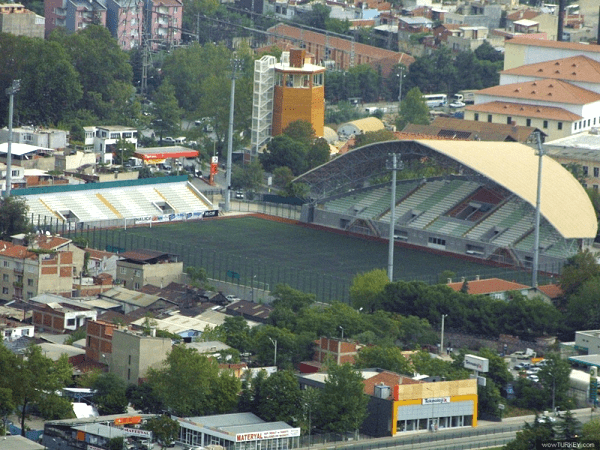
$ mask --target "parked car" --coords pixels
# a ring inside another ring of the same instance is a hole
[[[238,199],[244,199],[244,193],[241,191],[237,191],[235,195],[235,198]]]
[[[556,422],[556,419],[546,414],[545,414],[537,417],[536,422],[541,423],[552,423]]]
[[[539,383],[539,377],[536,375],[528,375],[527,378],[528,379],[532,381],[537,383],[538,381]]]
[[[464,102],[460,101],[456,101],[451,103],[448,105],[452,108],[461,108],[466,106],[466,104]]]
[[[240,298],[234,295],[227,295],[226,297],[228,301],[232,302],[237,301],[241,300],[240,299]]]
[[[542,369],[539,367],[534,367],[526,371],[527,375],[537,375],[537,373]]]
[[[175,139],[172,137],[165,137],[161,140],[163,140],[163,142],[173,144],[175,143]]]

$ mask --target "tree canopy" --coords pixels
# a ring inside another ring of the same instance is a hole
[[[21,233],[25,233],[26,234],[32,231],[28,214],[29,208],[24,198],[11,196],[0,198],[0,239],[10,241],[10,236]]]

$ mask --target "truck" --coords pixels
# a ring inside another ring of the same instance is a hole
[[[475,94],[478,90],[461,90],[461,91],[454,95],[458,98],[458,96],[462,96],[462,99],[458,100],[463,102],[466,104],[474,104],[475,100]]]

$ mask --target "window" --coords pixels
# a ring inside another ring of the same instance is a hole
[[[24,329],[22,334],[26,336],[30,335],[29,334],[29,329]]]
[[[588,166],[584,166],[582,167],[583,173],[584,176],[588,176]]]
[[[135,269],[134,272],[134,276],[137,277],[141,277],[142,275],[142,271],[138,269]]]
[[[32,279],[27,279],[27,285],[29,286],[33,286],[34,284],[34,280]]]
[[[34,295],[33,292],[29,291],[27,293],[27,299],[31,299]]]
[[[9,290],[8,292],[8,287],[3,287],[2,289],[2,293],[4,294],[8,294]]]
[[[128,369],[128,372],[127,379],[130,380],[131,374],[131,369]]]
[[[557,127],[558,130],[562,130],[563,128],[563,124],[562,122],[558,122]]]
[[[598,191],[598,185],[593,185],[593,190]]]
[[[67,319],[67,326],[75,326],[75,319],[73,318],[69,319]]]
[[[487,120],[490,124],[492,121],[492,116],[490,113],[487,117]]]
[[[127,273],[127,269],[125,267],[121,267],[120,269],[120,273],[123,274],[123,275]]]
[[[510,116],[508,116],[506,122],[506,123],[510,125],[512,122],[512,117]]]
[[[140,283],[136,282],[134,284],[134,290],[139,290],[140,288]]]
[[[9,261],[3,261],[3,267],[10,267]]]
[[[130,354],[128,357],[128,364],[131,365],[131,360],[132,358]]]
[[[593,168],[594,177],[598,177],[600,174],[600,168],[596,167]]]
[[[278,72],[276,75],[275,85],[279,86],[283,86],[283,81],[284,77],[283,74]]]
[[[437,245],[441,245],[445,246],[446,244],[446,243],[445,239],[438,238],[434,237],[429,237],[428,240],[429,243]]]
[[[313,74],[313,87],[323,86],[323,73]]]
[[[582,185],[585,189],[586,188],[588,187],[587,184],[587,183],[582,183]]]
[[[531,120],[532,119],[528,118],[526,120],[526,126],[530,127],[531,125]]]
[[[478,113],[474,113],[474,121],[478,121],[479,119],[479,115]]]
[[[8,282],[9,280],[9,275],[7,274],[3,274],[3,282]]]
[[[110,136],[111,139],[120,139],[120,134],[118,133],[111,133]]]

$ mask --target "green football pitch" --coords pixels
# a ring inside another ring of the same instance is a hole
[[[176,254],[183,258],[184,266],[204,267],[211,278],[268,290],[281,282],[303,291],[315,293],[320,301],[347,300],[350,283],[356,274],[378,268],[387,270],[388,252],[387,241],[371,240],[329,231],[254,217],[242,217],[166,224],[157,226],[122,229],[96,229],[83,231],[83,236],[88,238],[91,246],[100,249],[119,251],[147,248]],[[530,276],[527,272],[487,265],[448,255],[442,255],[396,245],[394,253],[394,280],[419,280],[429,283],[436,283],[445,269],[454,272],[457,278],[462,276],[472,279],[479,274],[482,278],[495,276],[528,284]]]

